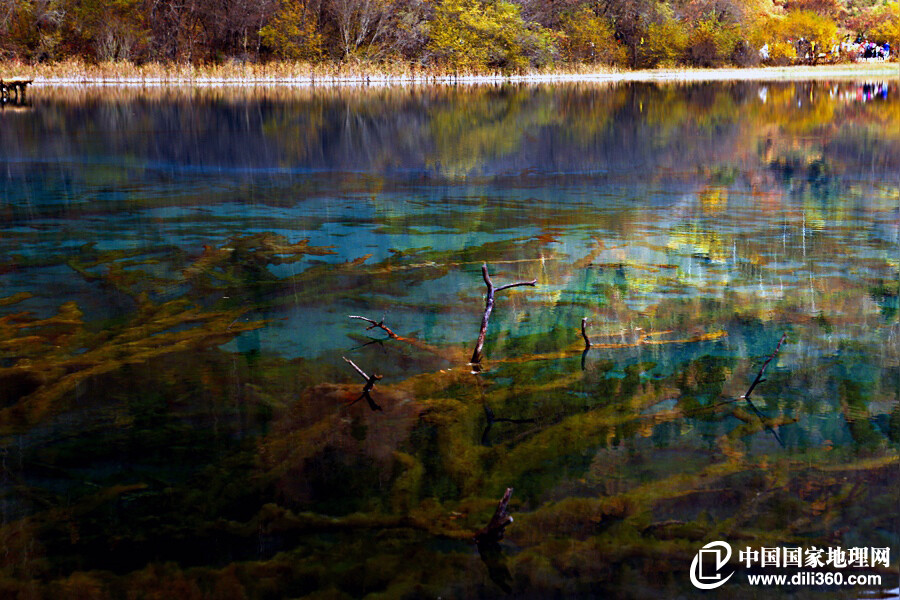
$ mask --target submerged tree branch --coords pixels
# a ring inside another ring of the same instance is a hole
[[[495,288],[488,272],[488,268],[486,262],[482,266],[482,274],[487,290],[485,304],[485,309],[483,315],[479,334],[474,351],[470,360],[471,363],[476,364],[480,363],[482,358],[482,352],[489,320],[490,315],[493,309],[495,292],[515,287],[524,286],[529,286],[533,287],[538,283],[536,279],[529,281],[521,281],[504,285]]]

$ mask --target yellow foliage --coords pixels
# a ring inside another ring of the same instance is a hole
[[[810,11],[798,11],[789,13],[784,19],[777,23],[774,31],[778,40],[795,42],[802,37],[814,44],[814,49],[828,49],[837,39],[837,25],[829,18]]]
[[[259,33],[263,42],[274,50],[276,54],[283,58],[295,60],[312,60],[320,58],[322,54],[323,39],[316,12],[309,9],[301,0],[283,0],[279,11],[270,24],[260,29]]]
[[[891,52],[895,57],[900,47],[900,2],[891,2],[884,6],[883,11],[883,19],[870,33],[870,38],[877,43],[889,42],[891,47]]]
[[[769,44],[769,60],[772,64],[781,65],[789,64],[796,60],[797,54],[794,46],[786,41],[775,41]]]
[[[478,71],[493,67],[508,70],[522,70],[532,62],[538,65],[549,62],[554,50],[553,36],[551,32],[535,24],[525,22],[521,15],[519,6],[502,0],[489,4],[474,0],[445,0],[437,6],[430,28],[430,41],[427,47],[439,64],[466,71]]]
[[[624,64],[627,59],[625,48],[615,39],[613,29],[606,19],[596,16],[590,8],[584,7],[578,11],[567,15],[562,20],[563,35],[561,44],[567,59],[574,62],[596,62],[615,65]]]
[[[683,23],[671,18],[659,23],[653,23],[649,25],[645,43],[641,48],[642,64],[649,67],[662,66],[673,66],[682,56],[688,43],[688,35]]]
[[[702,67],[713,67],[721,65],[730,58],[739,39],[737,26],[710,19],[704,19],[693,26],[688,34],[685,50],[685,59],[689,64]]]

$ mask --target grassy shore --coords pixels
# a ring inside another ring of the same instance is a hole
[[[186,65],[153,63],[140,65],[124,62],[92,64],[74,60],[50,64],[0,63],[0,79],[22,78],[32,79],[36,85],[85,84],[137,84],[156,85],[179,84],[238,84],[259,85],[270,84],[321,85],[370,83],[394,84],[413,83],[445,83],[449,82],[478,83],[503,81],[520,82],[595,81],[690,81],[873,78],[897,77],[900,73],[900,62],[872,62],[817,66],[763,67],[745,68],[624,70],[594,65],[576,65],[555,69],[535,70],[520,74],[455,72],[417,67],[406,63],[373,63],[317,64],[294,62],[276,62],[261,64]]]

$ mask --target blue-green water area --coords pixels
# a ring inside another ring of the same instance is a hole
[[[0,595],[20,599],[520,598],[887,597],[897,588],[900,551],[900,89],[895,81],[588,84],[314,88],[202,87],[33,87],[26,103],[0,109]],[[806,570],[873,577],[864,585],[790,584],[762,588],[749,581],[754,573],[796,574],[799,569],[741,562],[739,550],[769,548],[888,549],[888,558],[848,567],[834,562]],[[704,544],[719,540],[731,545],[730,580],[706,592],[692,582],[692,562]],[[479,538],[508,487],[513,523]],[[485,319],[484,348],[475,347]]]

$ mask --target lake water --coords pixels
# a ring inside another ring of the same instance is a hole
[[[0,109],[0,596],[15,598],[461,598],[754,597],[748,574],[798,572],[739,563],[738,549],[888,548],[889,558],[868,568],[825,566],[811,571],[880,575],[881,586],[797,585],[765,589],[766,596],[873,597],[896,586],[900,533],[900,91],[896,82],[838,81],[757,83],[504,85],[389,88],[33,88],[27,105]],[[699,592],[690,580],[692,558],[714,539],[730,543],[732,579],[713,592]],[[480,363],[470,363],[485,306],[484,264],[495,286],[536,279],[536,285],[497,290]],[[472,542],[510,486],[512,522],[500,543]],[[349,361],[376,380],[369,392]]]

